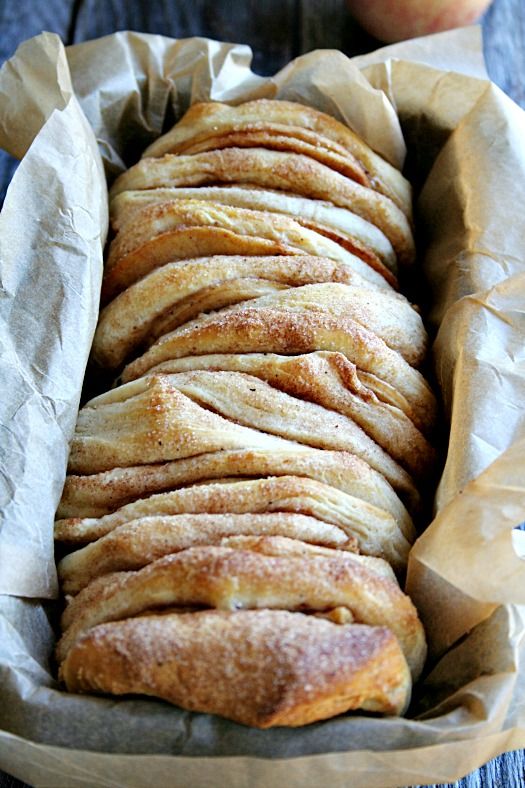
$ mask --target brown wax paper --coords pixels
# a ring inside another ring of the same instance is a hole
[[[22,160],[11,184],[0,220],[0,382],[0,766],[36,786],[219,786],[316,785],[384,787],[454,780],[502,751],[525,746],[525,566],[522,533],[515,528],[525,520],[525,230],[521,191],[525,177],[525,114],[485,78],[477,29],[466,29],[393,46],[351,61],[336,51],[309,53],[269,79],[251,73],[248,47],[197,39],[179,41],[128,32],[65,49],[54,35],[44,34],[24,44],[0,72],[0,144]],[[451,428],[446,460],[434,503],[434,518],[412,549],[407,587],[418,605],[428,633],[431,656],[406,720],[346,715],[299,729],[254,730],[210,715],[190,713],[156,700],[85,697],[65,694],[56,681],[52,661],[56,584],[52,548],[52,520],[60,492],[97,310],[107,216],[105,172],[110,180],[195,101],[210,98],[234,103],[263,96],[304,101],[345,121],[393,164],[406,164],[416,186],[423,303],[428,304],[435,373],[443,398],[443,435]]]

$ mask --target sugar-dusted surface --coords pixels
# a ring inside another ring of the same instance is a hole
[[[71,475],[67,477],[57,516],[62,518],[69,517],[98,516],[112,512],[124,504],[151,494],[173,489],[194,483],[227,477],[245,477],[293,474],[313,479],[328,484],[372,505],[384,509],[397,519],[403,532],[413,528],[406,508],[383,477],[353,455],[346,452],[333,452],[325,450],[309,449],[299,453],[295,449],[222,451],[204,454],[186,460],[116,469],[88,476]]]
[[[366,284],[360,276],[342,262],[323,257],[304,255],[255,256],[218,255],[166,263],[126,289],[101,311],[93,346],[94,360],[103,367],[116,368],[139,347],[150,344],[162,334],[197,316],[197,312],[181,321],[180,310],[189,301],[193,303],[200,290],[217,285],[217,299],[230,281],[242,278],[278,283],[285,287],[332,281],[358,285]],[[234,303],[223,300],[217,307],[214,303],[207,305],[207,311]]]
[[[138,618],[99,626],[89,632],[72,650],[61,670],[69,689],[73,691],[95,690],[117,694],[136,692],[158,696],[189,709],[217,713],[243,723],[260,727],[304,724],[355,708],[399,714],[407,704],[410,691],[410,676],[396,640],[387,628],[350,625],[341,626],[316,617],[282,611],[209,611]]]
[[[122,379],[128,381],[145,374],[152,367],[172,358],[213,353],[259,352],[293,354],[323,350],[341,352],[364,371],[377,376],[400,392],[410,405],[413,419],[417,426],[433,422],[435,412],[435,398],[423,376],[382,340],[350,317],[343,315],[333,315],[320,309],[315,311],[295,311],[269,306],[254,308],[248,303],[239,307],[199,318],[163,336],[145,353],[126,367]]]
[[[140,278],[162,265],[177,259],[187,259],[213,253],[221,254],[220,248],[207,251],[215,236],[232,238],[231,254],[237,254],[232,242],[237,239],[240,255],[246,247],[248,253],[257,254],[257,248],[266,244],[270,253],[320,255],[343,263],[374,287],[389,290],[389,273],[379,260],[374,267],[329,237],[329,233],[308,227],[289,216],[227,205],[192,199],[149,205],[133,213],[133,221],[125,224],[111,244],[103,282],[102,299],[104,303]],[[203,250],[199,251],[198,239],[203,240]]]
[[[315,528],[331,525],[334,531],[333,538],[342,533],[359,547],[361,553],[379,556],[391,562],[396,571],[405,568],[409,546],[415,539],[415,531],[409,527],[409,523],[397,522],[387,511],[369,505],[335,488],[308,478],[296,476],[282,476],[249,480],[233,480],[201,484],[152,496],[127,505],[113,513],[99,518],[73,518],[60,520],[55,523],[55,538],[70,545],[81,545],[100,538],[127,524],[135,523],[134,528],[139,528],[139,522],[145,526],[153,519],[176,517],[189,528],[194,524],[198,533],[207,519],[179,517],[181,515],[210,513],[216,533],[220,533],[221,515],[242,515],[246,513],[279,513],[283,524],[287,513],[305,514],[317,524]],[[329,535],[332,530],[325,528],[321,533]]]
[[[217,102],[212,113],[202,104],[194,104],[187,114],[184,121],[157,140],[143,153],[144,157],[161,156],[167,153],[185,153],[189,146],[212,137],[242,130],[265,128],[287,136],[293,140],[308,142],[318,148],[331,150],[346,157],[353,162],[357,180],[364,185],[371,186],[380,192],[389,196],[409,214],[412,208],[410,186],[398,170],[376,155],[366,143],[350,129],[330,116],[315,109],[294,102],[260,99],[235,107]]]
[[[399,640],[413,674],[417,676],[421,670],[426,652],[423,630],[410,599],[402,593],[388,564],[380,559],[360,556],[342,551],[330,551],[333,555],[304,555],[309,545],[302,545],[302,553],[298,557],[292,540],[276,537],[263,537],[255,550],[238,550],[222,547],[196,547],[160,559],[136,572],[122,572],[96,579],[70,601],[62,617],[63,636],[57,647],[58,660],[62,662],[70,648],[82,633],[99,623],[134,616],[157,606],[184,605],[199,605],[229,610],[244,608],[268,608],[325,611],[338,606],[348,607],[357,622],[390,627]]]
[[[397,264],[391,244],[383,233],[374,225],[346,209],[337,207],[328,202],[310,199],[274,190],[229,185],[225,186],[177,187],[126,191],[115,197],[110,204],[110,217],[113,230],[118,231],[130,221],[136,210],[151,204],[168,202],[179,199],[198,199],[245,208],[274,212],[294,216],[296,220],[331,237],[336,234],[338,243],[344,245],[351,241],[354,247],[349,249],[375,267],[378,258],[395,275],[397,271]],[[396,280],[394,275],[389,281],[392,285],[396,286]],[[375,256],[375,260],[366,252],[367,247]]]
[[[340,207],[345,207],[379,227],[391,242],[401,262],[412,262],[415,252],[411,228],[405,215],[390,199],[349,179],[326,166],[302,154],[284,153],[257,148],[251,149],[228,149],[200,153],[190,156],[167,154],[159,159],[143,159],[118,178],[109,193],[112,197],[128,189],[188,186],[218,183],[248,183],[266,188],[274,188],[311,198],[330,201]]]
[[[224,370],[244,372],[261,378],[277,388],[303,400],[315,402],[352,418],[364,431],[417,479],[427,474],[435,459],[434,449],[410,418],[410,409],[405,402],[380,398],[369,385],[355,365],[339,352],[319,351],[295,356],[287,356],[270,353],[214,354],[186,357],[165,362],[153,368],[152,372],[173,373],[197,369]]]
[[[318,545],[347,550],[357,550],[357,539],[348,537],[342,530],[311,517],[299,514],[285,513],[243,514],[202,514],[152,516],[135,520],[119,527],[90,545],[65,557],[58,565],[58,572],[64,594],[76,593],[94,578],[111,572],[138,569],[161,557],[193,546],[221,544],[228,546],[230,537],[242,535],[284,536]]]

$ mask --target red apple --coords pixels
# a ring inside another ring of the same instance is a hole
[[[490,4],[491,0],[346,0],[350,11],[362,27],[373,36],[385,42],[394,42],[438,32],[470,24],[476,21]]]

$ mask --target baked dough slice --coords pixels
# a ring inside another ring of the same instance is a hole
[[[375,225],[386,235],[392,245],[401,264],[411,264],[415,257],[415,247],[410,223],[401,209],[387,197],[355,182],[315,160],[300,154],[273,151],[260,148],[230,148],[186,156],[167,154],[161,158],[144,158],[117,178],[110,191],[110,199],[124,191],[166,187],[195,186],[226,183],[242,184],[280,190],[306,197],[330,202],[339,207],[346,208]]]
[[[404,360],[400,354],[392,350],[377,336],[347,316],[335,317],[320,310],[295,311],[275,308],[253,308],[250,301],[244,306],[201,317],[161,337],[148,351],[124,368],[121,380],[127,382],[143,375],[162,362],[187,356],[217,353],[272,353],[293,355],[321,350],[342,352],[359,370],[370,373],[398,391],[410,409],[410,416],[418,428],[425,430],[434,423],[437,405],[433,392],[421,374]]]
[[[333,318],[347,318],[353,320],[385,342],[388,347],[396,351],[412,366],[419,366],[425,358],[427,351],[427,334],[419,314],[405,297],[397,293],[377,290],[373,291],[367,288],[339,282],[327,282],[298,286],[283,292],[273,293],[252,301],[249,305],[251,309],[284,309],[309,314],[315,311],[319,311]],[[243,309],[242,305],[231,306],[231,312]]]
[[[92,354],[95,361],[102,366],[116,369],[137,348],[151,343],[161,335],[194,318],[201,312],[236,303],[243,294],[248,298],[257,296],[256,287],[275,285],[280,287],[297,286],[320,282],[334,281],[364,287],[367,282],[344,264],[321,256],[286,255],[270,256],[217,256],[173,262],[161,266],[127,288],[101,311],[93,343]],[[199,297],[204,292],[208,299],[206,303]],[[398,304],[397,296],[393,303]]]
[[[291,127],[278,124],[266,123],[259,128],[247,127],[239,129],[226,128],[198,141],[194,141],[184,146],[184,155],[201,153],[207,151],[234,147],[239,148],[259,148],[303,154],[312,158],[364,186],[370,187],[370,182],[363,168],[353,155],[337,144],[329,140],[307,130],[298,130],[297,134],[291,133]]]
[[[225,610],[245,608],[324,611],[338,607],[348,607],[356,622],[377,626],[387,626],[397,636],[414,679],[420,674],[426,653],[424,632],[412,602],[401,590],[389,565],[383,559],[360,556],[340,550],[328,551],[331,556],[315,554],[286,555],[286,538],[267,537],[259,547],[266,551],[211,546],[190,548],[162,558],[137,571],[116,573],[96,579],[70,601],[62,617],[63,635],[57,647],[57,658],[61,663],[71,647],[85,631],[98,624],[139,615],[154,607],[197,605]],[[275,539],[275,550],[279,555],[270,554]]]
[[[371,520],[380,524],[383,519],[386,529],[389,518],[393,517],[403,534],[411,541],[413,532],[412,521],[406,509],[391,487],[382,476],[352,454],[302,447],[304,451],[296,452],[294,448],[283,450],[225,450],[173,462],[114,469],[91,476],[67,475],[57,514],[58,518],[98,517],[108,514],[129,503],[153,494],[178,489],[187,485],[229,478],[280,476],[294,475],[320,482],[343,492],[360,502],[353,510],[356,523],[365,523]]]
[[[118,262],[115,268],[108,272],[102,283],[101,302],[105,304],[138,279],[157,267],[171,261],[218,255],[236,256],[240,255],[257,256],[288,255],[301,254],[297,249],[280,241],[241,234],[218,226],[182,226],[167,234],[160,235],[122,260]],[[127,266],[131,259],[133,266]]]
[[[62,590],[64,594],[75,594],[95,578],[112,572],[139,569],[162,557],[194,546],[219,544],[229,546],[229,537],[250,536],[281,536],[331,548],[356,551],[357,539],[350,537],[341,529],[309,516],[292,513],[217,514],[208,513],[168,515],[154,514],[134,520],[120,526],[88,545],[67,555],[60,561],[57,568]]]
[[[393,274],[397,275],[397,260],[391,244],[383,233],[374,225],[348,210],[323,201],[313,200],[279,191],[230,185],[232,186],[214,186],[162,188],[139,191],[126,191],[117,195],[110,203],[110,216],[113,228],[116,232],[132,221],[135,212],[149,205],[169,202],[179,199],[204,200],[236,207],[289,215],[302,224],[330,237],[340,243],[374,267],[378,258]],[[395,287],[396,279],[390,281]]]
[[[68,469],[74,473],[91,474],[117,467],[160,462],[194,456],[211,451],[240,448],[293,448],[298,452],[304,451],[305,447],[266,433],[239,425],[201,407],[179,391],[168,376],[153,376],[147,379],[141,379],[128,386],[113,390],[89,401],[79,412],[75,433],[71,442]]]
[[[222,256],[164,265],[127,289],[102,310],[93,345],[93,357],[100,365],[115,368],[138,347],[148,346],[161,336],[184,324],[186,316],[196,319],[203,305],[212,308],[227,306],[244,309],[246,304],[242,303],[243,287],[238,284],[244,281],[250,309],[271,308],[307,312],[319,310],[333,317],[346,317],[353,320],[385,341],[388,346],[402,355],[409,364],[417,366],[424,360],[427,348],[427,335],[420,316],[403,295],[382,291],[370,291],[362,281],[342,266],[320,258],[287,257],[259,258],[226,258]],[[291,286],[250,299],[250,271],[254,279],[274,278],[282,284]],[[248,276],[244,280],[238,276],[244,273]],[[198,298],[203,291],[205,300]],[[230,292],[228,284],[235,285]]]
[[[221,530],[227,526],[249,528],[252,517],[257,529],[264,527],[291,528],[289,514],[305,515],[302,520],[321,521],[312,530],[316,538],[295,537],[320,543],[330,537],[336,547],[343,537],[356,543],[361,553],[386,558],[397,571],[405,568],[410,544],[416,539],[412,523],[403,521],[398,523],[392,514],[330,486],[305,477],[285,476],[237,481],[233,480],[217,483],[206,483],[155,495],[129,504],[110,514],[97,518],[73,518],[58,520],[55,524],[55,540],[79,546],[96,540],[102,545],[102,538],[126,526],[133,523],[133,530],[154,521],[161,523],[168,520],[183,524],[181,529],[199,533],[225,533]],[[292,535],[281,529],[281,535]],[[273,519],[260,519],[271,514]],[[103,553],[111,555],[113,548]]]
[[[153,343],[157,338],[181,325],[194,320],[202,314],[220,310],[226,307],[289,289],[290,285],[266,279],[246,276],[234,279],[228,279],[216,282],[177,302],[172,309],[169,309],[155,321],[148,335],[148,344]]]
[[[262,430],[312,447],[350,452],[365,461],[369,466],[382,474],[401,497],[409,501],[413,510],[418,508],[419,495],[411,477],[351,419],[328,409],[277,390],[264,381],[244,373],[197,370],[198,371],[169,375],[170,381],[183,393],[198,403],[210,408],[236,423]]]
[[[351,418],[377,443],[416,478],[427,477],[435,459],[434,449],[401,408],[383,401],[372,390],[362,383],[357,368],[342,353],[323,351],[295,356],[284,356],[271,353],[217,354],[185,357],[164,362],[151,370],[151,374],[170,374],[194,370],[219,370],[243,372],[261,378],[273,386],[294,396],[317,403]]]
[[[385,277],[361,259],[330,239],[303,226],[288,216],[194,200],[180,200],[148,206],[133,214],[133,221],[125,225],[111,243],[104,273],[102,297],[106,301],[159,266],[177,259],[184,259],[187,255],[188,245],[181,242],[185,238],[192,240],[193,228],[200,228],[200,235],[194,237],[197,250],[207,228],[210,238],[219,231],[230,233],[231,237],[262,239],[267,241],[275,247],[277,254],[287,252],[327,257],[344,264],[357,273],[372,287],[391,289]],[[202,256],[196,251],[190,257]],[[203,256],[209,253],[204,249]]]
[[[92,629],[73,646],[61,668],[61,675],[70,692],[137,693],[161,698],[189,710],[217,714],[243,724],[262,728],[303,725],[354,709],[401,715],[408,705],[411,684],[409,671],[396,639],[387,628],[359,625],[341,626],[313,616],[283,611],[261,610],[235,612],[215,611],[142,617],[100,625]]]
[[[410,476],[350,418],[324,407],[289,396],[257,378],[241,373],[203,370],[172,375],[153,376],[133,382],[91,400],[80,412],[70,454],[69,469],[72,473],[92,474],[118,467],[161,462],[198,455],[212,451],[239,448],[269,448],[282,449],[288,446],[297,453],[305,452],[307,446],[351,452],[385,476],[395,489],[407,499],[414,510],[418,508],[419,496]]]
[[[183,153],[187,145],[194,144],[219,132],[251,128],[264,128],[269,124],[276,124],[288,128],[291,136],[316,143],[322,141],[326,147],[329,141],[349,152],[363,165],[371,185],[394,200],[407,215],[411,215],[411,186],[398,170],[373,151],[364,140],[347,126],[326,114],[300,103],[277,100],[260,99],[233,107],[217,102],[195,103],[171,130],[153,143],[143,152],[145,157],[157,157],[169,153]]]

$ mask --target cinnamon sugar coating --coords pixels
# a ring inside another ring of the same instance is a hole
[[[408,703],[411,685],[410,675],[396,639],[387,628],[358,625],[341,626],[316,617],[282,611],[261,610],[229,612],[214,611],[142,617],[100,625],[92,629],[73,646],[61,668],[62,677],[70,691],[121,694],[137,693],[161,698],[189,710],[218,714],[243,724],[263,728],[279,725],[294,726],[303,725],[357,708],[388,714],[402,714]]]

